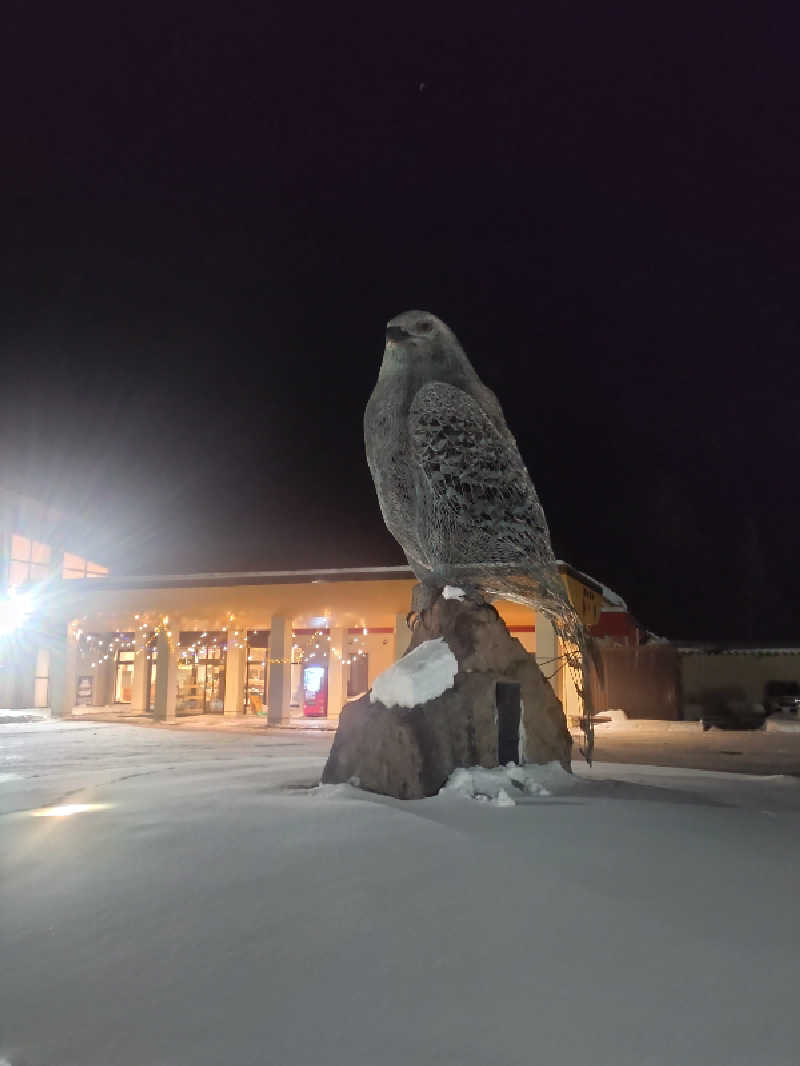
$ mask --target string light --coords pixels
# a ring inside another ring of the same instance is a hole
[[[132,649],[134,657],[141,655],[149,662],[156,661],[155,649],[159,635],[164,634],[171,649],[186,667],[200,655],[207,661],[220,658],[219,653],[234,649],[248,648],[250,639],[259,637],[260,630],[247,631],[235,630],[233,636],[244,638],[220,643],[218,634],[210,637],[208,631],[203,631],[199,639],[186,646],[180,641],[180,635],[166,628],[170,617],[165,614],[157,624],[141,621],[141,614],[136,614],[133,620],[140,623],[130,639],[126,639],[127,634],[119,630],[106,641],[96,634],[87,634],[80,628],[75,630],[73,637],[80,647],[82,656],[93,647],[99,651],[105,648],[105,655],[92,661],[92,669],[105,662],[120,652]],[[357,657],[367,655],[365,648],[355,649],[348,654],[334,645],[329,630],[325,627],[304,634],[302,642],[296,629],[291,631],[293,640],[289,657],[270,657],[266,646],[263,659],[248,653],[246,662],[260,662],[273,665],[296,665],[315,660],[323,663],[333,655],[343,665],[352,665]],[[309,650],[304,650],[305,639],[309,639]],[[228,634],[228,626],[222,626],[221,633]],[[363,626],[361,635],[368,635],[368,628]],[[232,621],[236,616],[229,613],[228,620]],[[357,644],[360,638],[354,637],[352,641]],[[177,641],[173,642],[173,636],[177,636]],[[206,641],[203,646],[198,641]],[[212,654],[212,646],[217,652]]]

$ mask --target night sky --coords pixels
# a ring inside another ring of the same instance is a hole
[[[646,626],[675,638],[799,639],[798,372],[800,220],[797,33],[788,4],[694,4],[686,17],[675,5],[476,5],[442,15],[375,3],[367,16],[338,5],[233,4],[39,5],[11,4],[3,66],[2,257],[0,261],[0,482],[73,511],[94,526],[94,550],[119,573],[399,564],[404,556],[383,526],[364,455],[361,413],[377,376],[386,319],[411,306],[436,312],[453,327],[483,380],[497,392],[548,515],[556,553],[617,589]]]

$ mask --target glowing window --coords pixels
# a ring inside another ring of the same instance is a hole
[[[13,587],[31,580],[35,581],[44,579],[48,573],[51,556],[51,549],[49,545],[27,538],[19,534],[13,534],[11,538],[11,555],[9,569],[9,586]]]
[[[82,575],[85,574],[86,560],[81,557],[68,552],[64,552],[63,559],[63,566],[64,570],[74,571]]]
[[[99,564],[92,562],[72,553],[64,552],[62,574],[65,579],[80,579],[88,577],[100,577],[108,574],[109,570]]]
[[[51,549],[49,545],[34,541],[32,541],[31,561],[36,564],[46,565],[50,563],[51,557]]]
[[[12,560],[9,565],[9,577],[8,581],[9,587],[14,587],[22,584],[28,580],[29,574],[29,564]]]
[[[79,579],[86,577],[86,561],[84,558],[69,552],[64,552],[63,557],[63,561],[62,576],[66,579]]]
[[[32,544],[31,540],[18,534],[13,534],[11,540],[11,557],[13,560],[27,562],[31,560],[31,550]]]
[[[49,571],[51,559],[51,549],[49,545],[32,540],[30,576],[32,580],[41,580],[47,577]]]

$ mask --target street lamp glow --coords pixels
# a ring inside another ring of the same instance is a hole
[[[32,607],[29,593],[21,593],[12,588],[6,598],[0,600],[0,636],[8,634],[22,627],[31,613]]]

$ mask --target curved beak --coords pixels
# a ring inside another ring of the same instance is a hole
[[[399,342],[407,339],[412,335],[406,330],[400,326],[389,325],[386,330],[386,336],[388,341],[397,341]]]

